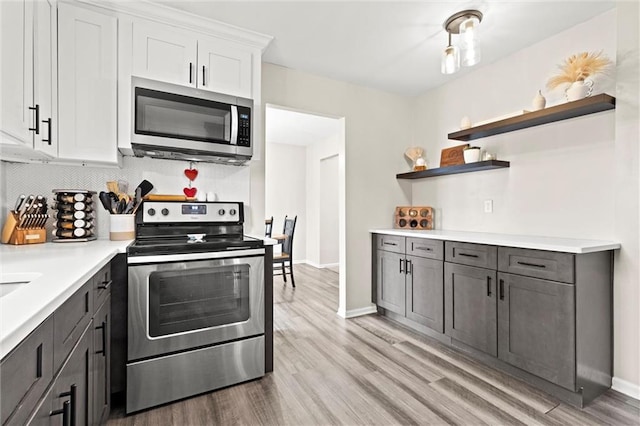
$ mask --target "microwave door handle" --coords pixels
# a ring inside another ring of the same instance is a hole
[[[237,145],[238,130],[239,126],[237,106],[235,105],[231,105],[231,133],[230,144],[233,145]]]

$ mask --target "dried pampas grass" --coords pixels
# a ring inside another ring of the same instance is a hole
[[[559,65],[561,73],[549,79],[546,86],[551,90],[564,84],[571,84],[577,81],[582,81],[597,74],[605,72],[612,63],[601,51],[599,52],[582,52],[571,56],[565,60],[563,64]]]

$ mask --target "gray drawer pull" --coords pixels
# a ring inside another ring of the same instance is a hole
[[[109,281],[104,281],[100,284],[98,286],[99,289],[103,289],[105,290],[109,288],[113,281],[111,280],[107,280]]]
[[[471,257],[472,258],[476,258],[480,257],[478,255],[463,253],[458,253],[459,256]]]
[[[421,247],[419,246],[414,249],[418,250],[429,251],[433,251],[433,249],[429,247]]]
[[[399,259],[399,272],[402,273],[404,272],[403,267],[403,259]]]
[[[504,290],[504,281],[505,280],[501,279],[499,281],[499,296],[500,300],[504,300],[504,295],[505,297]]]
[[[405,266],[406,272],[405,270],[405,274],[412,275],[413,268],[412,261],[410,260],[406,260]]]
[[[492,280],[490,276],[487,276],[487,296],[490,297],[492,296]]]
[[[43,347],[41,343],[37,348],[36,357],[36,378],[41,378],[42,376],[43,355],[42,351]]]
[[[62,414],[62,422],[63,426],[69,426],[70,424],[69,420],[70,414],[70,402],[68,401],[64,401],[63,404],[63,408],[61,409],[55,410],[50,412],[49,417],[54,416]]]
[[[537,264],[525,262],[518,261],[517,263],[520,265],[533,267],[542,268],[546,268],[546,265],[541,264]]]
[[[396,243],[384,242],[383,241],[383,245],[397,246],[397,244]]]

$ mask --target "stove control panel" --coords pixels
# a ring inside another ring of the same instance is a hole
[[[243,202],[179,202],[157,201],[145,201],[141,207],[143,223],[192,223],[212,222],[235,223],[243,223]]]

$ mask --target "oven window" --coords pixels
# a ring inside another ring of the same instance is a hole
[[[213,101],[151,90],[142,88],[135,88],[135,133],[147,135],[222,143],[230,143],[231,133],[231,109],[229,105]]]
[[[246,264],[224,266],[152,272],[149,277],[149,335],[155,337],[247,321],[250,315],[249,302],[249,289],[250,267]]]

